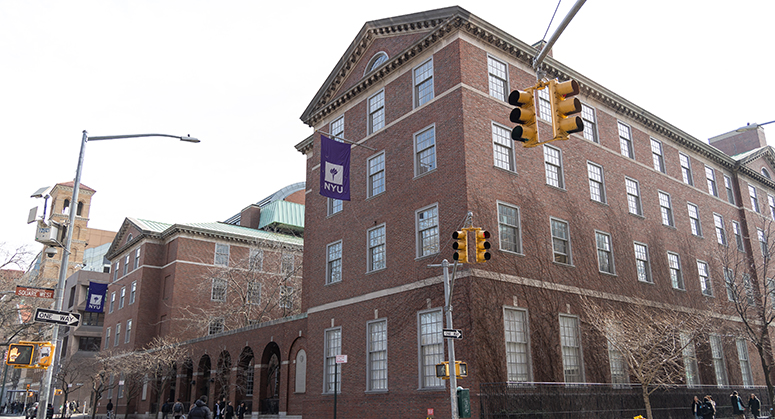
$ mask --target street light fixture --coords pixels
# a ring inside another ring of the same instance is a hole
[[[88,137],[88,133],[84,129],[81,144],[77,169],[73,187],[73,193],[71,202],[71,206],[77,205],[86,143],[92,141],[147,137],[166,137],[177,138],[184,142],[199,143],[201,140],[188,136],[180,136],[164,134],[137,134]],[[72,208],[69,212],[69,226],[65,240],[58,282],[56,290],[55,311],[62,311],[64,288],[67,275],[67,271],[72,240],[73,228],[77,211]],[[41,391],[40,403],[39,406],[43,406],[43,412],[48,407],[54,367],[48,367],[44,375],[43,387]],[[54,326],[52,337],[52,341],[55,345],[53,366],[59,365],[62,349],[59,343],[59,332],[60,326]]]
[[[748,124],[745,126],[737,129],[735,132],[745,132],[754,130],[759,128],[759,127],[773,123],[775,123],[775,120],[760,124],[756,123],[750,124]]]

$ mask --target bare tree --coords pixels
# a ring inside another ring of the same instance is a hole
[[[84,360],[79,360],[69,357],[63,361],[54,377],[54,381],[58,388],[61,389],[63,397],[63,409],[61,413],[61,417],[69,418],[72,412],[67,407],[70,394],[78,390],[82,387],[85,376],[85,369]],[[90,360],[86,362],[92,362]]]
[[[7,345],[14,340],[37,340],[42,337],[41,328],[36,326],[31,319],[35,308],[51,301],[33,297],[23,297],[15,294],[16,287],[21,281],[30,282],[24,278],[24,269],[32,254],[25,245],[14,249],[9,249],[5,243],[0,243],[0,337],[3,345]],[[30,285],[36,285],[34,280]]]
[[[189,355],[189,348],[180,344],[177,340],[168,336],[154,338],[143,350],[135,353],[137,365],[135,373],[137,377],[142,376],[150,385],[156,395],[157,407],[161,407],[165,389],[169,386],[170,382],[175,380],[178,365],[182,365],[184,361]]]
[[[90,376],[91,388],[91,398],[90,402],[92,411],[91,418],[95,419],[97,411],[97,403],[102,397],[103,393],[116,387],[114,379],[115,375],[119,370],[120,363],[117,358],[121,355],[111,351],[103,351],[98,354],[95,362],[97,367],[95,372]]]

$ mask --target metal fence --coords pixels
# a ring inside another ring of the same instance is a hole
[[[640,385],[615,386],[602,384],[528,383],[488,383],[480,385],[480,394],[481,418],[488,419],[624,419],[646,414]],[[676,386],[666,389],[658,389],[651,394],[650,402],[654,419],[683,419],[692,417],[691,404],[694,396],[701,398],[710,394],[717,405],[717,418],[732,417],[732,408],[730,402],[730,394],[736,389],[746,404],[751,393],[755,394],[762,402],[761,415],[769,415],[771,406],[768,399],[766,387],[740,388],[709,386]]]

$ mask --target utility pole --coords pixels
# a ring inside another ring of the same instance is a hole
[[[456,365],[454,343],[454,339],[444,339],[447,340],[449,363],[450,391],[451,415],[452,419],[459,419],[459,414],[457,408],[457,396]],[[445,305],[444,310],[446,314],[446,321],[447,329],[453,329],[452,315],[451,296],[452,289],[449,271],[449,262],[444,258],[442,265],[444,281],[445,297]]]

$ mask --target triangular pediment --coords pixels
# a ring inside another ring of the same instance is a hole
[[[740,167],[747,169],[749,173],[755,173],[762,176],[762,179],[766,179],[771,182],[775,181],[775,150],[770,146],[765,146],[734,157],[736,158]]]
[[[142,227],[142,223],[137,220],[130,218],[125,218],[106,255],[107,258],[112,260],[116,256],[139,241],[143,237],[156,232]]]

